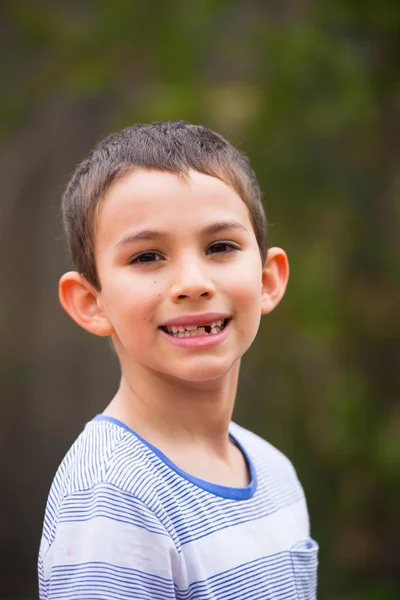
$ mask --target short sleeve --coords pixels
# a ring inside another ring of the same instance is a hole
[[[51,541],[43,536],[39,554],[39,587],[41,600],[77,600],[87,599],[106,600],[139,599],[164,600],[175,599],[174,581],[178,579],[180,558],[172,538],[152,511],[135,497],[109,484],[99,484],[90,489],[73,493],[63,500],[55,520],[54,535]]]

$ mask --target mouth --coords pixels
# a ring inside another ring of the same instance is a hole
[[[222,320],[217,320],[210,323],[203,323],[196,325],[163,326],[160,327],[161,330],[172,337],[181,338],[211,336],[215,335],[224,330],[231,319],[227,318]]]

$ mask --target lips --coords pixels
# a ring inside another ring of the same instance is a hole
[[[214,335],[218,333],[224,329],[228,323],[228,319],[223,320],[219,320],[208,325],[199,325],[201,326],[189,325],[183,326],[161,327],[162,330],[168,334],[177,337],[191,337],[201,335],[208,335],[212,334]]]
[[[179,326],[177,334],[168,332],[167,327],[163,326],[159,327],[160,334],[173,345],[184,350],[205,350],[203,349],[214,347],[224,342],[228,336],[232,319],[228,318],[222,321],[222,325],[216,328],[211,329],[211,325],[200,326],[190,330],[186,330],[183,326]],[[183,331],[179,331],[179,329],[183,329]]]

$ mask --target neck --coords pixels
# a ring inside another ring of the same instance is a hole
[[[150,373],[139,366],[129,370],[123,369],[119,390],[104,413],[121,420],[152,444],[167,452],[170,448],[184,447],[195,442],[222,457],[229,453],[229,425],[232,415],[236,393],[240,363],[239,359],[222,378],[201,383],[183,381],[154,372]]]

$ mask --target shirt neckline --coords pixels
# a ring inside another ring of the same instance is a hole
[[[174,463],[162,452],[150,443],[131,428],[121,421],[113,417],[99,414],[92,419],[92,422],[108,422],[124,429],[134,436],[172,470],[184,479],[196,486],[214,495],[233,500],[244,500],[249,499],[255,494],[257,487],[257,475],[253,463],[245,449],[233,434],[229,430],[229,436],[242,453],[246,461],[250,475],[250,482],[248,486],[239,488],[220,485],[202,479],[194,476],[180,468]]]

